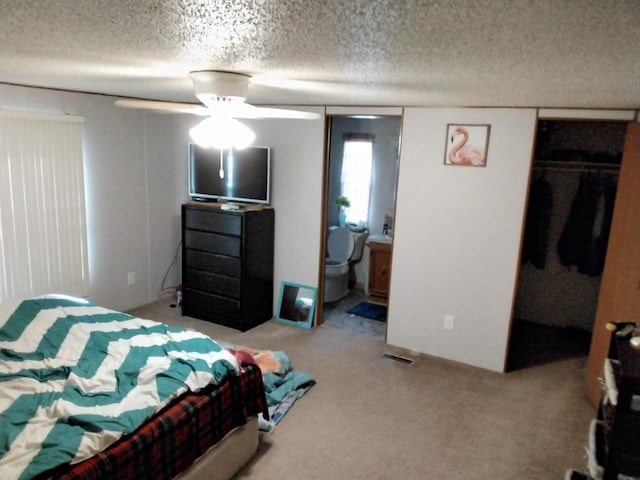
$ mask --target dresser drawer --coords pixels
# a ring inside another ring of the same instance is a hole
[[[214,253],[232,256],[239,257],[241,252],[241,238],[230,236],[191,230],[184,230],[184,248],[188,248],[208,251]]]
[[[185,287],[235,298],[240,298],[240,279],[194,269],[188,268],[184,271],[183,285]]]
[[[183,315],[190,315],[191,312],[206,313],[206,318],[214,318],[216,317],[228,319],[239,319],[240,313],[240,302],[236,300],[223,297],[216,295],[185,288],[183,291]]]
[[[230,277],[241,277],[241,262],[240,258],[217,254],[203,252],[203,251],[187,249],[185,252],[186,263],[185,268],[193,268]]]
[[[272,208],[263,206],[248,206],[238,211],[222,210],[220,204],[196,202],[182,204],[181,212],[182,240],[181,270],[182,292],[182,314],[244,331],[268,320],[273,317],[273,260],[275,215]]]
[[[190,209],[185,212],[185,228],[229,235],[241,236],[242,231],[242,217],[225,213],[195,209]]]

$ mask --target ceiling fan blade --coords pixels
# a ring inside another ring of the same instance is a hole
[[[130,99],[126,99],[122,98],[115,101],[115,104],[120,107],[141,109],[157,111],[163,113],[184,113],[193,114],[201,116],[206,116],[210,114],[209,109],[201,105],[185,103],[169,102],[148,100]]]
[[[278,118],[311,120],[320,118],[320,115],[316,113],[296,110],[262,107],[257,107],[250,104],[235,102],[229,105],[225,105],[225,108],[229,115],[235,118],[255,119],[266,118]],[[215,111],[215,107],[211,109]]]

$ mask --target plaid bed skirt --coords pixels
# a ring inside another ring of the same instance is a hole
[[[195,394],[188,394],[173,402],[130,435],[122,438],[104,451],[85,461],[50,472],[44,477],[57,480],[156,479],[169,479],[186,470],[193,462],[234,428],[246,424],[251,417],[261,413],[268,419],[267,406],[261,372],[257,366],[248,365],[240,376],[228,376],[220,385],[209,387]]]

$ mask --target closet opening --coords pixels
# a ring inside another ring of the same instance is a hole
[[[516,292],[507,365],[507,372],[573,357],[588,356],[612,216],[627,122],[604,121],[539,120],[521,252],[520,269]]]

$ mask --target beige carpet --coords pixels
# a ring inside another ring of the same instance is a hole
[[[218,339],[259,348],[284,350],[291,356],[294,368],[313,375],[318,383],[297,402],[272,433],[262,434],[258,455],[237,475],[237,479],[281,480],[296,479],[360,479],[533,480],[562,479],[567,468],[585,469],[586,457],[584,453],[589,423],[595,412],[582,392],[581,387],[585,358],[578,358],[504,374],[495,373],[417,354],[413,365],[405,365],[379,357],[386,350],[404,355],[408,353],[387,348],[381,340],[327,325],[307,330],[270,321],[245,333],[181,315],[179,308],[171,308],[168,301],[161,301],[130,313],[178,326],[195,328]]]

